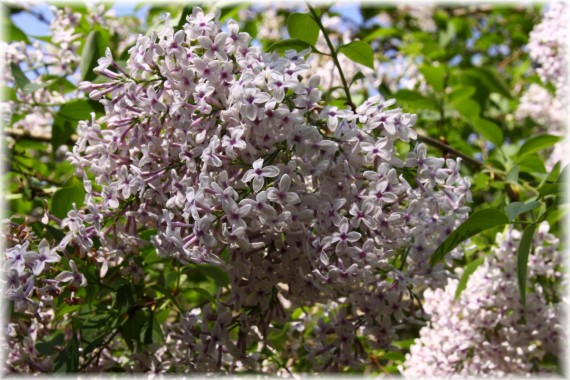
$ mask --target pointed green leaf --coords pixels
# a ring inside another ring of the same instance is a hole
[[[97,75],[92,70],[97,67],[99,58],[105,56],[105,51],[109,43],[109,33],[101,29],[97,30],[92,30],[88,35],[85,41],[82,52],[80,64],[80,73],[82,80],[86,80],[89,81],[95,79]]]
[[[77,372],[79,368],[79,343],[75,331],[73,331],[71,340],[66,346],[63,351],[61,351],[54,361],[54,372],[61,372],[70,373]]]
[[[458,300],[461,294],[466,287],[469,279],[473,273],[484,261],[484,256],[471,262],[465,266],[461,277],[458,283],[454,297],[455,300]]]
[[[442,261],[446,254],[452,250],[465,240],[483,231],[499,226],[510,223],[508,218],[502,211],[495,209],[483,209],[474,213],[454,231],[446,239],[436,250],[433,254],[430,260],[430,265],[432,266]]]
[[[461,100],[468,99],[473,95],[475,94],[476,90],[476,88],[472,86],[462,85],[458,85],[458,87],[454,87],[451,93],[450,93],[446,95],[448,103],[452,104],[456,102]]]
[[[550,147],[563,140],[565,137],[552,135],[544,134],[529,138],[521,147],[517,155],[520,157],[537,152]]]
[[[11,64],[10,62],[11,71],[14,78],[15,84],[16,86],[22,90],[24,90],[25,86],[29,84],[30,82],[20,67],[20,66],[12,62]]]
[[[311,46],[315,46],[319,35],[320,30],[318,25],[314,19],[308,14],[300,13],[293,13],[288,16],[287,21],[287,27],[289,34],[292,39],[297,39],[305,42],[311,45]]]
[[[536,224],[530,224],[524,230],[520,241],[517,253],[517,275],[519,287],[519,291],[523,305],[525,305],[526,301],[526,281],[527,275],[528,259],[532,243],[533,236],[536,229]]]
[[[532,201],[527,203],[519,202],[513,202],[505,207],[505,212],[510,221],[514,220],[517,216],[521,214],[535,209],[541,205],[541,203],[537,201]]]
[[[342,46],[338,48],[338,52],[343,54],[353,61],[368,67],[374,70],[374,52],[370,45],[366,42],[359,40]]]

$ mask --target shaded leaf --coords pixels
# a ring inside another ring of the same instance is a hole
[[[68,373],[77,372],[79,368],[79,344],[74,330],[72,335],[72,339],[70,341],[54,360],[54,372],[63,372]]]
[[[37,341],[35,347],[38,352],[43,355],[53,355],[55,346],[60,346],[64,344],[65,340],[63,331],[56,331],[56,332],[47,337],[45,337]]]
[[[209,278],[213,279],[218,286],[226,286],[230,283],[230,279],[226,272],[217,267],[209,265],[197,265],[197,270]]]
[[[85,192],[82,181],[73,176],[64,186],[64,187],[55,192],[51,201],[51,205],[50,209],[52,214],[61,219],[67,216],[68,211],[72,209],[72,204],[75,203],[78,208],[83,205],[85,197]]]

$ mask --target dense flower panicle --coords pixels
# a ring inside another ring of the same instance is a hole
[[[222,302],[236,310],[253,307],[260,314],[284,312],[281,302],[309,303],[347,297],[345,302],[367,312],[365,332],[376,336],[375,345],[387,345],[397,323],[402,321],[404,311],[409,303],[408,286],[443,283],[446,275],[441,264],[431,269],[427,263],[433,251],[468,213],[469,182],[457,175],[457,161],[428,157],[421,143],[405,157],[398,153],[395,143],[415,139],[414,124],[417,117],[389,108],[394,102],[372,97],[353,111],[328,107],[321,102],[320,77],[314,74],[308,81],[300,80],[310,67],[302,57],[308,52],[287,52],[285,57],[262,53],[258,47],[249,45],[250,37],[230,21],[227,32],[221,30],[216,16],[195,8],[181,31],[168,28],[139,37],[123,70],[115,66],[109,51],[96,70],[112,80],[102,84],[81,83],[82,87],[105,106],[106,114],[102,119],[81,122],[78,128],[79,140],[69,157],[86,184],[88,215],[73,210],[62,223],[71,227],[65,242],[72,241],[84,251],[89,251],[94,238],[102,241],[97,256],[117,251],[134,256],[145,243],[138,234],[145,229],[157,230],[151,240],[159,255],[176,258],[183,262],[206,263],[221,266],[231,277],[230,295],[217,301],[215,314],[220,322],[219,328],[202,324],[211,334],[197,337],[209,348],[196,351],[195,364],[202,370],[221,366],[216,350],[229,351],[233,357],[250,365],[242,348],[236,351],[226,331],[229,322],[220,313]],[[238,322],[245,333],[256,324],[264,336],[270,321],[251,316]],[[248,346],[257,335],[248,333],[240,337],[239,347]]]
[[[517,280],[517,251],[521,235],[519,231],[511,228],[497,238],[498,245],[487,259],[471,276],[459,299],[454,301],[458,280],[450,279],[445,289],[427,290],[425,294],[424,309],[431,317],[429,324],[420,330],[420,336],[412,346],[404,364],[403,373],[406,377],[429,376],[490,376],[519,375],[547,371],[539,365],[547,353],[558,355],[562,341],[562,304],[559,299],[561,292],[562,275],[560,271],[561,257],[558,251],[558,240],[548,232],[549,225],[545,222],[539,226],[533,241],[533,252],[529,257],[527,287],[533,290],[526,295],[526,308],[521,302]],[[557,284],[553,287],[541,285],[550,282]]]
[[[530,56],[538,65],[537,71],[541,78],[545,82],[551,82],[555,85],[557,89],[565,89],[568,80],[567,69],[567,57],[569,36],[568,25],[570,18],[570,9],[565,2],[555,2],[550,4],[544,14],[542,22],[535,27],[530,35],[528,46]]]
[[[2,290],[6,300],[13,302],[14,311],[30,318],[20,318],[13,322],[3,326],[2,348],[6,353],[6,369],[12,372],[27,372],[31,366],[34,370],[51,371],[53,364],[53,360],[37,351],[35,346],[39,339],[44,338],[53,332],[51,323],[54,318],[55,311],[54,302],[68,287],[71,292],[70,300],[77,289],[86,285],[86,280],[83,274],[78,271],[71,259],[69,263],[73,270],[73,280],[69,285],[65,283],[72,280],[65,271],[58,273],[53,266],[60,262],[63,258],[57,253],[58,247],[51,247],[44,237],[37,246],[32,246],[38,239],[28,226],[17,224],[9,220],[2,220],[2,226],[1,237],[6,243],[5,259],[3,263]]]
[[[535,26],[529,37],[528,49],[530,56],[537,66],[536,71],[542,82],[543,86],[533,83],[523,94],[515,114],[515,119],[524,120],[527,116],[539,123],[547,133],[557,135],[566,135],[568,116],[568,59],[570,32],[568,26],[570,22],[570,6],[564,2],[556,2],[550,4],[545,12],[541,23]],[[551,167],[560,160],[565,166],[569,161],[566,152],[566,142],[561,142],[555,146],[546,163],[546,167]],[[553,89],[548,89],[549,85],[553,85]]]

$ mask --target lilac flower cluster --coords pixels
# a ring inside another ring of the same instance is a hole
[[[68,157],[85,183],[87,211],[73,209],[62,223],[70,230],[61,245],[72,243],[105,265],[115,265],[138,254],[145,242],[139,232],[151,229],[151,240],[159,255],[188,262],[220,266],[230,277],[230,289],[218,295],[216,303],[180,322],[177,341],[188,350],[183,359],[191,370],[235,369],[235,361],[251,368],[256,363],[245,351],[254,342],[263,342],[274,321],[285,318],[293,305],[303,305],[340,299],[342,305],[352,305],[352,324],[347,340],[356,339],[356,332],[373,337],[371,345],[386,346],[413,303],[410,288],[425,284],[444,284],[447,275],[442,264],[430,268],[428,261],[433,251],[468,214],[469,181],[459,175],[459,160],[428,157],[425,145],[418,144],[406,154],[398,151],[417,137],[412,128],[417,118],[392,107],[395,101],[372,97],[352,111],[323,104],[317,75],[301,80],[310,67],[303,59],[307,52],[286,52],[285,57],[261,52],[232,20],[223,31],[215,16],[195,7],[182,30],[165,29],[138,38],[125,67],[121,67],[108,51],[95,70],[110,80],[104,83],[81,82],[80,87],[105,106],[106,116],[78,124],[79,141]],[[447,262],[462,253],[458,249],[446,257]],[[94,252],[94,240],[102,245]],[[322,349],[334,349],[328,342]]]
[[[458,280],[450,280],[445,289],[429,290],[425,292],[424,310],[432,316],[429,325],[422,329],[404,363],[403,373],[406,377],[429,376],[482,376],[527,375],[533,372],[543,372],[548,370],[540,365],[547,352],[555,355],[560,352],[562,325],[562,305],[559,300],[560,290],[557,286],[543,284],[562,284],[562,275],[560,271],[561,257],[557,250],[559,242],[549,231],[549,225],[545,222],[539,226],[534,238],[533,252],[529,258],[527,285],[532,291],[526,297],[526,307],[521,303],[517,279],[517,250],[521,236],[520,232],[511,227],[497,238],[498,245],[487,259],[471,276],[459,299],[454,301]]]
[[[570,20],[569,6],[564,2],[553,2],[548,5],[548,9],[545,11],[542,22],[536,26],[530,34],[528,46],[530,56],[538,65],[537,72],[544,82],[551,82],[555,85],[557,89],[565,89],[568,80],[567,71],[567,63],[568,41],[570,37],[567,26]]]
[[[61,270],[61,265],[55,266],[63,259],[57,252],[57,247],[51,247],[46,238],[42,239],[36,247],[32,247],[33,242],[40,240],[31,231],[30,227],[16,224],[8,220],[3,220],[3,226],[2,237],[7,246],[3,266],[3,296],[7,300],[13,302],[14,311],[27,316],[5,326],[2,345],[7,354],[7,366],[10,371],[25,372],[31,370],[49,371],[53,363],[49,357],[39,354],[35,346],[39,339],[51,334],[50,323],[54,317],[54,300],[63,293],[65,288],[71,292],[67,302],[74,303],[74,293],[81,287],[86,285],[86,279],[83,274],[78,271],[73,259],[66,260],[70,270]]]
[[[568,119],[568,68],[568,42],[570,35],[568,27],[570,20],[570,7],[565,2],[555,2],[549,4],[541,23],[535,26],[529,37],[528,49],[530,56],[537,66],[536,71],[542,81],[544,87],[538,84],[531,84],[523,94],[515,115],[518,120],[523,120],[528,116],[543,125],[547,133],[558,135],[565,135]],[[558,143],[545,164],[550,167],[560,160],[565,166],[568,162],[565,143]],[[550,91],[545,87],[549,84],[554,85],[554,92]]]
[[[83,96],[81,92],[77,91],[73,94],[65,90],[66,86],[61,85],[56,88],[41,86],[44,82],[60,77],[76,82],[80,80],[79,70],[81,38],[85,38],[85,26],[100,26],[118,37],[120,41],[119,52],[134,43],[132,31],[137,29],[138,25],[134,18],[122,17],[116,17],[112,11],[107,9],[101,4],[95,7],[88,7],[88,11],[84,16],[68,7],[63,8],[51,7],[53,18],[50,22],[49,26],[52,42],[34,41],[30,45],[23,41],[17,41],[9,43],[0,42],[0,48],[2,63],[5,68],[2,72],[2,83],[15,82],[9,67],[11,62],[22,67],[26,73],[33,72],[30,79],[33,84],[41,85],[38,89],[29,94],[15,86],[17,101],[3,101],[0,105],[0,111],[4,117],[8,119],[12,118],[12,127],[17,130],[22,130],[33,135],[49,138],[54,117],[58,107],[71,99]],[[46,79],[45,75],[49,75],[51,79]]]

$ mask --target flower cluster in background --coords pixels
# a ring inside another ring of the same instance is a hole
[[[560,268],[562,258],[559,252],[559,240],[550,233],[548,224],[542,223],[533,240],[534,251],[529,258],[527,287],[533,291],[528,295],[525,306],[521,302],[517,280],[517,249],[520,243],[521,233],[512,227],[497,237],[497,245],[492,252],[470,277],[458,300],[454,300],[458,281],[451,278],[445,289],[427,290],[425,294],[424,309],[431,317],[429,324],[420,331],[420,335],[406,357],[403,373],[405,377],[466,375],[485,376],[523,375],[532,372],[546,373],[553,370],[540,365],[546,354],[558,355],[561,336],[563,332],[562,319],[562,305],[558,298],[561,293],[562,275]]]
[[[568,121],[568,64],[567,59],[569,50],[568,43],[570,36],[567,26],[570,21],[570,8],[567,3],[559,2],[551,3],[544,14],[542,22],[536,26],[530,35],[528,46],[529,54],[537,66],[536,72],[541,80],[541,84],[532,83],[522,96],[515,117],[521,120],[529,116],[543,127],[546,132],[557,135],[565,135]],[[564,141],[555,147],[547,163],[551,167],[558,161],[569,163]]]

